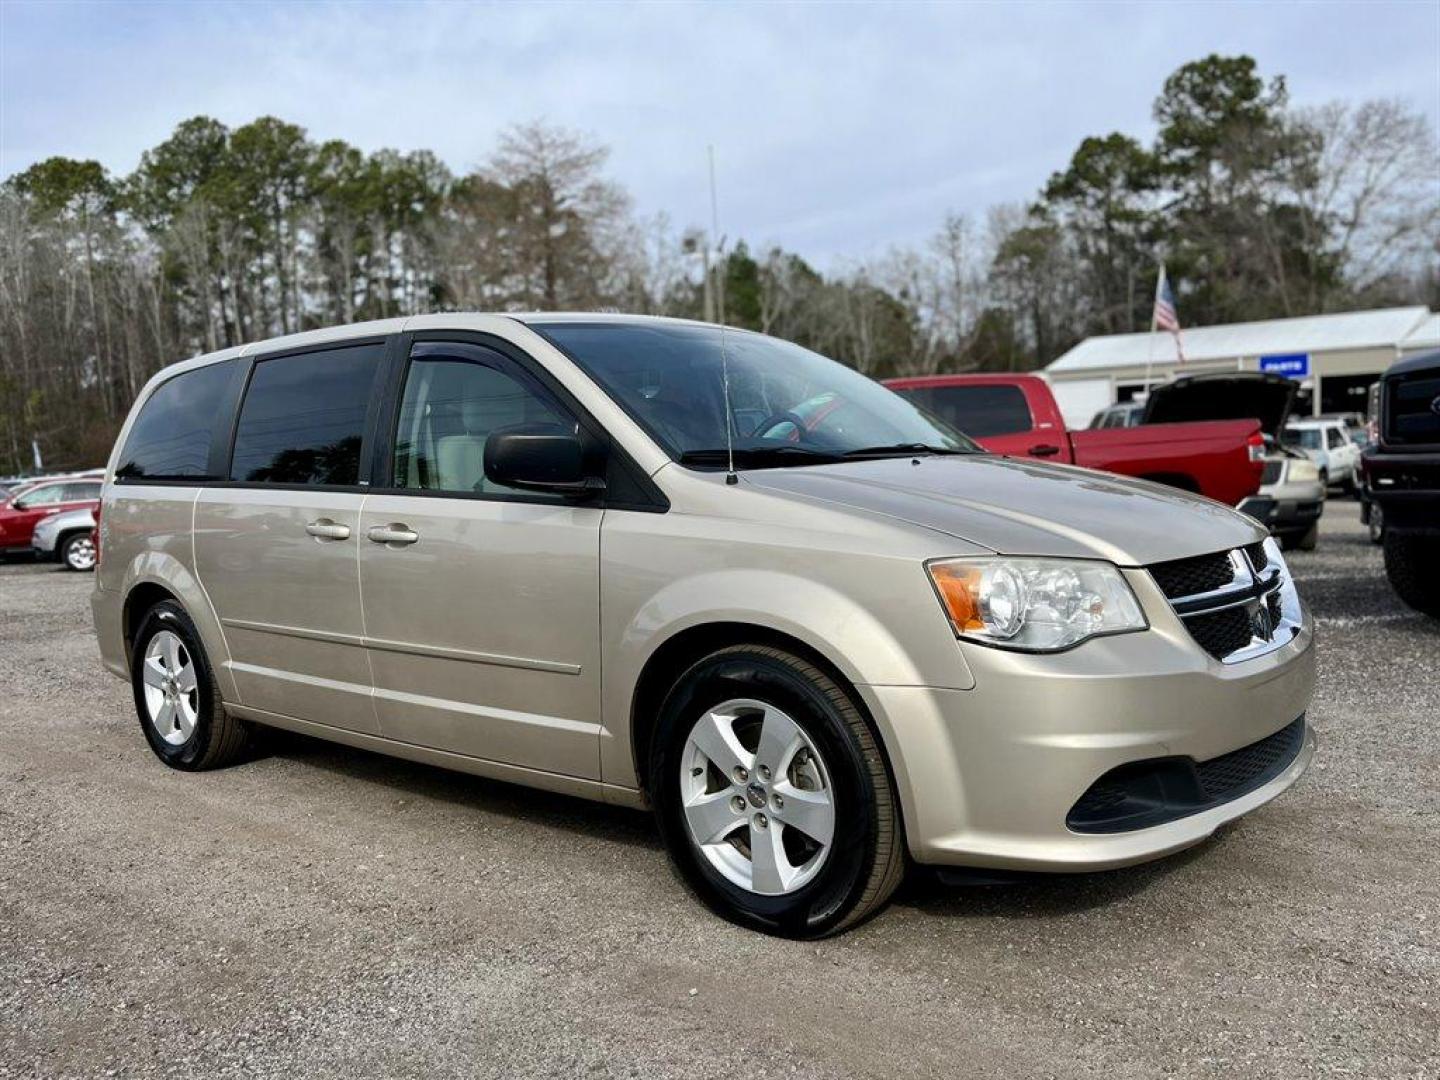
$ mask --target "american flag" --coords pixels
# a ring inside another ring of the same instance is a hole
[[[1157,284],[1152,319],[1152,332],[1156,330],[1166,330],[1174,336],[1179,362],[1183,364],[1185,360],[1181,338],[1181,329],[1174,295],[1169,283],[1165,268],[1162,263]]]

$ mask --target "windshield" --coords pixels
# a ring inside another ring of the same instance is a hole
[[[754,333],[726,329],[724,339],[737,463],[749,467],[802,464],[843,457],[928,452],[980,452],[976,445],[943,422],[854,370],[793,344]],[[694,465],[723,466],[726,447],[724,371],[721,328],[691,325],[591,324],[541,324],[534,328],[566,352],[676,459]]]
[[[1284,431],[1284,440],[1287,444],[1299,446],[1306,449],[1316,450],[1321,449],[1321,432],[1317,429],[1292,429]]]

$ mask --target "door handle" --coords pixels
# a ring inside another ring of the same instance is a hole
[[[419,538],[418,534],[401,523],[392,523],[388,525],[376,526],[369,529],[367,535],[369,540],[376,543],[398,546],[403,546],[415,543]]]
[[[306,533],[321,540],[344,540],[349,538],[351,531],[349,526],[337,523],[327,518],[321,518],[306,525]]]
[[[1031,456],[1042,457],[1054,456],[1060,452],[1060,447],[1054,445],[1043,444],[1030,447],[1029,453]]]

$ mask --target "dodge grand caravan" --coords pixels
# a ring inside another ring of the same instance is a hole
[[[256,726],[278,727],[472,773],[654,811],[681,875],[719,913],[769,932],[812,937],[844,929],[884,903],[909,860],[934,866],[1059,872],[1120,867],[1186,848],[1292,785],[1314,752],[1304,715],[1315,683],[1313,628],[1278,547],[1254,521],[1196,495],[1087,470],[992,455],[916,406],[836,362],[767,336],[680,321],[592,315],[433,315],[326,330],[225,350],[168,367],[147,384],[118,439],[104,485],[94,615],[105,666],[131,681],[141,727],[155,754],[176,769],[208,770],[240,759]]]

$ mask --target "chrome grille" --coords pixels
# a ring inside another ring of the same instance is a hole
[[[1299,607],[1291,584],[1284,579],[1283,564],[1272,565],[1264,540],[1241,548],[1155,564],[1147,568],[1196,643],[1214,659],[1228,664],[1260,655],[1289,641],[1299,629]],[[1294,607],[1287,607],[1285,597],[1287,590]]]
[[[1152,565],[1149,570],[1166,597],[1171,600],[1222,588],[1233,580],[1233,568],[1227,552],[1213,554],[1178,560]]]
[[[1249,645],[1252,635],[1252,625],[1251,618],[1244,605],[1193,616],[1186,620],[1186,625],[1192,635],[1205,651],[1217,659],[1221,659]]]

